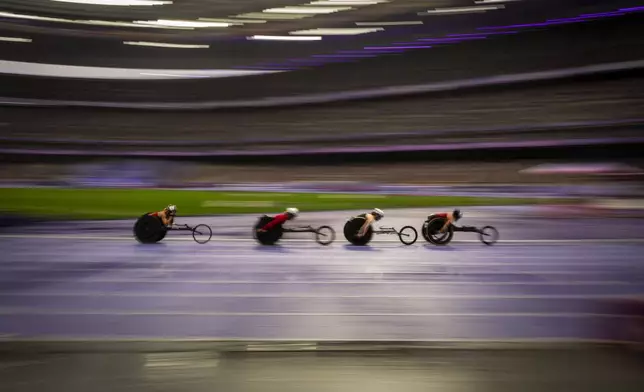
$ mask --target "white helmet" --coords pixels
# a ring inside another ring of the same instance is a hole
[[[292,208],[288,208],[286,209],[286,213],[290,214],[294,216],[297,216],[299,214],[299,210],[297,208],[293,208],[292,206]]]
[[[371,213],[371,214],[377,216],[379,220],[380,219],[384,217],[384,213],[381,209],[377,208],[374,208]]]
[[[175,205],[169,205],[165,208],[172,214],[176,214],[176,212],[177,210]]]

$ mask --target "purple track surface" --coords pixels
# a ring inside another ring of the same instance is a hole
[[[575,219],[564,221],[514,216],[483,209],[470,215],[465,224],[497,226],[502,236],[498,245],[489,248],[476,241],[476,235],[458,232],[455,243],[446,247],[429,246],[421,237],[415,245],[403,246],[393,236],[378,236],[369,247],[359,248],[348,246],[342,235],[343,213],[308,215],[320,224],[332,223],[338,234],[336,242],[328,247],[319,246],[302,233],[274,247],[260,247],[249,236],[254,217],[218,217],[186,219],[211,224],[215,235],[208,245],[195,244],[185,233],[170,233],[161,245],[140,245],[131,238],[130,222],[116,223],[102,231],[88,223],[51,225],[0,232],[0,337],[7,339],[184,339],[195,338],[218,339],[405,340],[612,339],[612,331],[629,320],[612,305],[621,299],[644,293],[644,243],[638,238],[644,225],[643,219]],[[411,223],[419,229],[426,212],[392,210],[382,225],[399,227]]]

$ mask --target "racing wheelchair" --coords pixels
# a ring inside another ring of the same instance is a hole
[[[364,246],[370,242],[374,234],[393,234],[398,235],[400,241],[406,245],[411,245],[416,242],[418,235],[416,229],[411,226],[405,226],[399,231],[392,227],[381,227],[377,230],[374,230],[372,226],[369,226],[364,236],[360,237],[356,236],[363,225],[365,221],[365,217],[352,217],[345,223],[344,230],[344,236],[352,245]]]
[[[469,232],[478,233],[480,241],[487,245],[493,245],[498,241],[499,235],[498,230],[492,226],[485,226],[481,228],[466,226],[460,227],[450,224],[445,232],[440,232],[446,222],[446,218],[433,214],[428,216],[426,220],[423,224],[421,232],[425,240],[435,245],[445,245],[452,241],[455,232]]]
[[[330,245],[335,239],[335,231],[330,226],[321,226],[317,228],[310,226],[305,226],[285,228],[281,225],[276,226],[264,232],[259,232],[257,231],[274,219],[274,217],[266,215],[259,218],[253,229],[253,236],[261,245],[273,245],[281,239],[284,233],[314,233],[316,242],[321,245]]]
[[[133,228],[134,237],[141,243],[146,244],[157,243],[164,239],[168,231],[190,231],[195,242],[202,244],[209,242],[212,237],[212,231],[209,225],[204,224],[200,224],[194,227],[187,225],[176,225],[170,228],[165,226],[160,218],[147,213],[138,218]]]

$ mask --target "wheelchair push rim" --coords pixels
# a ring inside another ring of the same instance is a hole
[[[443,226],[445,221],[444,218],[434,217],[424,224],[423,228],[424,232],[424,236],[426,240],[432,244],[441,246],[446,245],[453,239],[454,232],[450,224],[447,231],[443,233],[436,231],[429,232],[430,227],[439,225]]]

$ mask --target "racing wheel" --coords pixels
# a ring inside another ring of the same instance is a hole
[[[354,245],[363,246],[369,243],[372,238],[373,234],[373,228],[369,226],[364,236],[360,237],[357,236],[358,233],[365,221],[365,217],[353,217],[345,223],[344,228],[344,235],[348,242]]]

